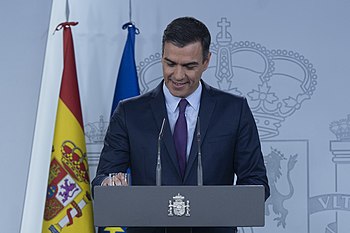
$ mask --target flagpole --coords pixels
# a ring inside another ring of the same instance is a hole
[[[129,0],[129,21],[131,24],[132,20],[132,0]]]
[[[66,15],[66,22],[69,22],[70,10],[69,4],[69,0],[66,0],[66,13],[65,11]]]

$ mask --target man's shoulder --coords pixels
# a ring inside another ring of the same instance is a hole
[[[148,106],[148,102],[149,103],[155,99],[157,99],[162,93],[158,86],[155,88],[147,92],[140,95],[125,99],[119,102],[125,108],[134,108],[132,109],[138,108],[144,106]]]
[[[153,98],[154,95],[152,94],[153,92],[151,91],[143,94],[140,94],[140,95],[128,98],[122,101],[125,104],[136,104],[141,102],[145,102],[146,101]]]

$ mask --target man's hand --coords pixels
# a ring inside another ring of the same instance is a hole
[[[111,175],[110,176],[104,179],[101,185],[104,186],[128,186],[128,175],[130,174],[124,173],[119,173]]]

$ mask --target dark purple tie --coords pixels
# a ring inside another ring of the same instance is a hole
[[[187,125],[185,115],[185,110],[188,103],[186,99],[182,99],[179,103],[179,115],[175,125],[173,137],[174,137],[174,140],[177,156],[182,177],[184,177],[185,170],[186,164],[186,160],[187,140]]]

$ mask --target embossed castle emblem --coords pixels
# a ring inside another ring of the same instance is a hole
[[[173,200],[169,200],[169,203],[168,208],[169,206],[168,212],[168,216],[190,216],[190,204],[189,200],[184,201],[184,199],[186,198],[179,193],[177,195],[173,197]]]

